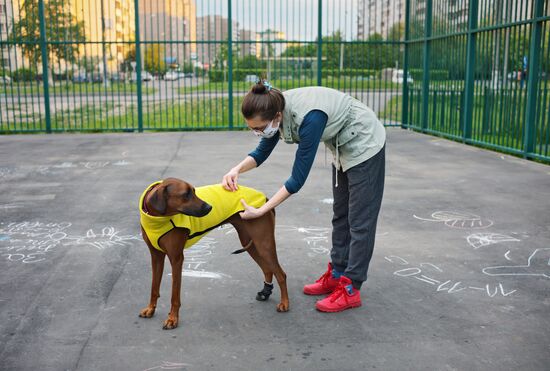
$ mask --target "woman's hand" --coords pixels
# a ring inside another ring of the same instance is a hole
[[[247,204],[244,199],[241,199],[241,202],[245,210],[239,213],[240,217],[243,219],[252,219],[257,218],[263,215],[264,215],[265,211],[262,211],[262,208],[256,208]]]
[[[228,173],[224,175],[222,181],[222,185],[226,190],[231,191],[235,191],[239,188],[237,182],[239,174],[239,170],[236,168],[232,168]]]

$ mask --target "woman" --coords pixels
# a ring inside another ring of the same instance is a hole
[[[260,208],[252,207],[243,202],[245,209],[240,215],[246,219],[256,218],[277,206],[299,190],[305,182],[314,160],[320,141],[324,142],[333,154],[333,205],[331,261],[326,272],[316,282],[304,286],[304,293],[310,295],[331,294],[316,303],[316,309],[326,312],[337,312],[350,308],[361,306],[360,289],[366,277],[374,246],[377,220],[383,195],[385,167],[385,129],[371,109],[350,96],[336,90],[322,87],[309,87],[294,89],[282,93],[265,81],[260,81],[252,87],[243,100],[242,113],[248,126],[261,140],[257,148],[223,177],[222,184],[227,190],[234,191],[238,188],[238,175],[259,166],[265,161],[281,138],[288,143],[299,143],[291,176],[269,201]]]

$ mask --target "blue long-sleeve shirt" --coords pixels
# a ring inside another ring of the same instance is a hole
[[[323,132],[329,119],[325,112],[318,110],[311,110],[304,118],[299,130],[300,142],[299,142],[291,175],[284,185],[288,192],[292,194],[298,192],[304,184],[311,169],[320,141]],[[279,136],[276,135],[271,138],[262,138],[256,149],[249,154],[256,162],[259,167],[269,156],[279,141]]]

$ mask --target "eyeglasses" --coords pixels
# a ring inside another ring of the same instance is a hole
[[[251,129],[254,134],[259,136],[259,135],[263,134],[265,129],[271,125],[273,124],[274,120],[274,119],[272,120],[261,128],[251,128]]]

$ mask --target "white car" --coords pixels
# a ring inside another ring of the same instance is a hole
[[[402,84],[404,80],[404,71],[400,69],[395,69],[397,70],[393,70],[392,75],[391,81],[394,83]],[[407,78],[407,82],[408,84],[412,84],[413,82],[413,80],[410,74],[408,74]]]
[[[169,81],[173,81],[177,80],[182,77],[181,76],[179,72],[175,71],[168,71],[164,76],[164,80]]]

